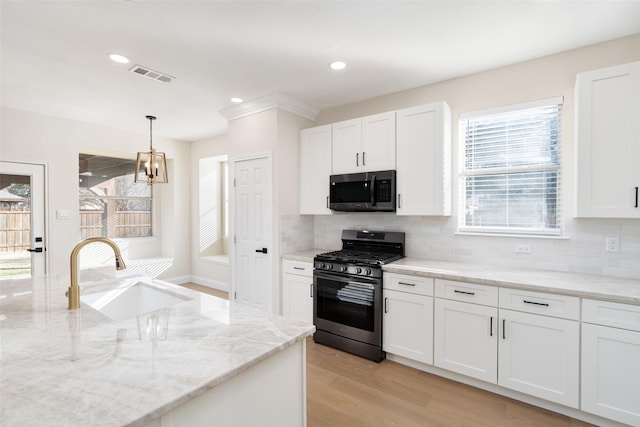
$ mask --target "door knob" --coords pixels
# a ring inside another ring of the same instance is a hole
[[[256,249],[255,252],[260,253],[264,253],[265,255],[268,251],[267,248],[264,248],[260,249]]]

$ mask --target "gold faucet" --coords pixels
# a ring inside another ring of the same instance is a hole
[[[87,238],[76,245],[72,251],[70,257],[70,267],[71,283],[66,294],[69,300],[68,310],[80,309],[80,289],[78,283],[78,256],[81,249],[88,244],[96,242],[102,242],[108,244],[113,249],[115,256],[116,270],[122,270],[126,268],[126,266],[121,256],[119,248],[113,241],[107,238],[99,237],[95,237],[91,238]]]

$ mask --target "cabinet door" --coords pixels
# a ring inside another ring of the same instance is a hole
[[[383,350],[387,352],[429,364],[433,364],[433,298],[421,295],[384,289],[383,345]]]
[[[581,410],[631,425],[640,425],[640,332],[631,331],[582,323],[582,395]]]
[[[300,214],[331,214],[332,212],[329,208],[329,177],[332,172],[331,166],[332,132],[331,124],[302,130],[300,134],[299,148],[300,188],[299,196],[300,204]]]
[[[436,366],[495,384],[497,380],[497,308],[435,298],[434,311],[434,362]]]
[[[498,353],[499,366],[498,371],[498,385],[578,409],[579,395],[579,322],[506,310],[500,310],[500,327]]]
[[[352,173],[360,171],[361,164],[362,128],[362,119],[358,118],[332,124],[332,166],[333,174]]]
[[[637,192],[640,185],[640,145],[639,141],[640,127],[640,61],[631,64],[627,64],[579,74],[576,83],[576,93],[577,135],[575,147],[577,151],[577,172],[576,217],[604,217],[635,218],[640,217]]]
[[[451,215],[451,142],[450,131],[451,127],[449,106],[442,102],[396,111],[397,128],[396,147],[397,171],[397,215]]]
[[[313,323],[313,308],[312,289],[313,281],[312,277],[298,275],[286,273],[283,276],[283,316],[290,316],[305,321],[309,323]]]
[[[370,171],[389,170],[396,169],[396,129],[395,112],[387,112],[362,118],[362,129],[361,166],[360,171]]]

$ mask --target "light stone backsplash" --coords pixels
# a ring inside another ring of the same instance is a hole
[[[281,232],[280,239],[280,251],[281,255],[285,255],[304,250],[314,248],[314,217],[306,215],[282,215],[280,218],[280,228]]]
[[[402,231],[406,233],[406,255],[412,257],[493,265],[520,267],[640,279],[640,220],[570,219],[565,220],[565,238],[550,238],[482,236],[456,234],[456,217],[421,217],[399,216],[389,213],[337,213],[332,215],[318,216],[286,215],[281,218],[281,254],[312,248],[336,249],[341,247],[341,233],[343,229],[365,229],[385,231]],[[605,252],[606,237],[619,237],[619,252]],[[522,244],[531,246],[531,254],[515,253],[515,247]]]

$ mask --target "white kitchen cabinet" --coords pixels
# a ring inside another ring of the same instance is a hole
[[[579,401],[579,322],[500,309],[500,327],[498,353],[498,385],[578,409]]]
[[[397,210],[397,215],[431,215],[446,216],[451,215],[451,115],[450,108],[444,101],[400,110],[396,114]]]
[[[580,351],[579,298],[575,297],[505,288],[500,288],[499,293],[499,306],[498,385],[578,409],[579,403],[579,367]]]
[[[414,276],[409,276],[391,273],[385,273],[383,277],[383,296],[384,300],[383,331],[383,350],[389,353],[404,357],[427,364],[433,364],[433,279]]]
[[[320,215],[333,213],[329,208],[329,178],[332,172],[332,125],[318,126],[300,131],[299,152],[300,184],[299,190],[300,214]]]
[[[283,276],[283,304],[282,315],[292,317],[305,321],[313,324],[313,263],[288,260],[283,260],[282,266]]]
[[[640,425],[640,306],[585,299],[582,301],[583,307],[582,339],[581,410],[631,425]]]
[[[497,333],[498,311],[496,307],[486,306],[451,300],[436,298],[434,305],[434,365],[442,368],[495,384],[497,380]]]
[[[378,114],[332,124],[332,166],[333,174],[352,173],[396,169],[395,136],[395,111]]]
[[[576,183],[575,216],[580,217],[589,217],[636,218],[640,217],[639,197],[640,175],[640,62],[626,64],[578,74],[575,88],[576,100],[576,138],[575,142],[577,179]]]

